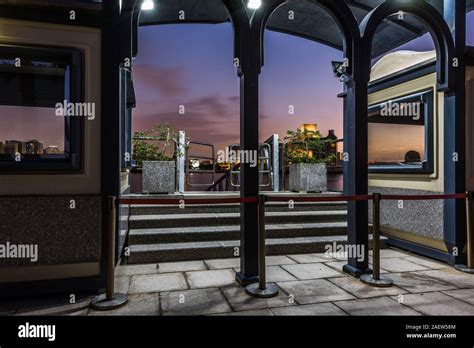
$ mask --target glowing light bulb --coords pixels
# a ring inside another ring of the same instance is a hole
[[[143,3],[142,1],[141,10],[153,10],[154,8],[154,2],[151,0],[145,0]]]
[[[248,4],[248,8],[253,9],[257,9],[262,5],[261,0],[249,0]]]

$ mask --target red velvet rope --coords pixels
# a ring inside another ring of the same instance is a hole
[[[358,201],[366,201],[374,199],[372,195],[364,195],[342,196],[336,195],[333,197],[328,196],[320,197],[302,197],[298,196],[288,197],[282,197],[266,196],[266,202],[286,202],[290,201],[299,202],[335,202]]]

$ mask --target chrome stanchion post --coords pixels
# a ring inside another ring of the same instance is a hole
[[[274,284],[266,283],[266,251],[265,220],[265,195],[261,194],[258,197],[258,226],[259,224],[258,233],[258,260],[259,282],[251,284],[246,287],[246,293],[252,296],[260,298],[269,298],[277,296],[279,291],[277,287]]]
[[[474,246],[473,244],[474,240],[474,236],[472,226],[472,217],[471,213],[472,203],[472,196],[473,198],[472,192],[467,192],[466,199],[465,198],[466,206],[466,222],[467,238],[466,242],[467,246],[467,265],[455,265],[455,268],[460,271],[467,273],[474,274]]]
[[[380,208],[381,194],[375,193],[373,195],[373,205],[372,209],[373,217],[373,222],[372,247],[373,253],[372,258],[373,262],[373,274],[365,274],[360,277],[361,282],[372,286],[379,287],[389,287],[393,285],[393,281],[389,278],[380,275]]]
[[[114,293],[115,267],[115,253],[116,237],[115,233],[116,227],[116,212],[117,206],[116,201],[116,197],[110,196],[108,199],[108,223],[107,256],[107,269],[106,292],[94,298],[91,303],[91,308],[98,310],[110,310],[115,309],[124,305],[128,302],[128,294]]]

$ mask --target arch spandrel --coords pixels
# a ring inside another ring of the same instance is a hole
[[[372,43],[376,30],[382,21],[390,17],[402,14],[410,14],[418,17],[428,29],[432,36],[435,46],[437,54],[437,82],[439,91],[448,91],[454,89],[455,82],[453,69],[454,55],[454,44],[451,32],[442,15],[432,6],[422,1],[413,1],[395,0],[385,2],[370,12],[363,20],[360,25],[360,29],[362,44],[362,56],[365,61],[362,67],[362,72],[364,79],[368,82],[370,78]]]

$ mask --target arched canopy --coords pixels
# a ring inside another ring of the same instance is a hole
[[[360,35],[357,21],[349,7],[344,0],[309,0],[301,1],[298,2],[299,6],[303,3],[307,6],[326,12],[332,20],[332,25],[337,35],[342,36],[342,49],[349,60],[349,65],[346,69],[347,74],[352,74],[352,62],[354,61],[355,47],[359,45],[359,41]],[[270,21],[272,16],[277,13],[279,8],[283,8],[285,6],[294,4],[295,2],[291,0],[274,0],[269,2],[268,7],[258,11],[254,14],[260,14],[258,18],[253,18],[253,22],[258,21],[258,30],[263,38],[263,31]],[[310,21],[309,25],[318,28],[322,27],[320,22],[316,21]],[[286,22],[292,22],[287,17]],[[288,16],[288,12],[284,15]],[[263,53],[263,47],[261,49]]]
[[[175,17],[179,15],[180,11],[184,11],[184,19],[179,21],[179,23],[220,23],[228,21],[232,22],[234,33],[234,57],[239,58],[239,69],[245,60],[242,56],[242,49],[241,45],[243,41],[238,39],[241,36],[247,36],[250,31],[250,24],[248,14],[243,0],[212,0],[202,1],[198,4],[196,3],[189,8],[191,1],[184,2],[178,1],[163,1],[159,14],[165,18],[169,17],[173,12],[173,20],[169,21],[162,19],[157,24],[176,23]],[[133,43],[132,54],[135,58],[138,50],[138,34],[137,32],[141,15],[146,18],[142,21],[146,23],[150,20],[150,15],[141,11],[141,5],[144,0],[133,0],[132,31]],[[207,21],[201,21],[196,18],[207,18]],[[156,21],[156,11],[151,17]],[[210,15],[214,13],[215,19]]]
[[[342,37],[339,32],[336,23],[328,10],[312,4],[308,1],[294,0],[287,0],[271,17],[266,25],[266,29],[300,37],[322,43],[340,50],[344,50]],[[140,18],[140,25],[152,25],[174,23],[222,23],[232,20],[225,7],[221,6],[223,0],[155,0],[155,10],[143,12]],[[100,24],[100,15],[104,8],[105,0],[0,0],[0,3],[8,4],[9,9],[18,9],[19,14],[25,13],[26,18],[31,15],[38,19],[43,18],[52,23],[61,22],[62,14],[65,9],[77,9],[81,14],[75,24],[79,25],[92,26]],[[395,19],[390,19],[381,23],[379,35],[374,38],[372,48],[372,57],[377,57],[426,33],[426,27],[415,18],[409,18],[402,22]],[[345,3],[349,8],[358,23],[362,22],[369,12],[381,4],[385,0],[346,0]],[[417,4],[425,2],[429,4],[442,15],[444,10],[444,0],[409,0]],[[467,5],[466,11],[474,11],[474,0],[466,0]],[[108,0],[122,3],[122,8],[128,7],[131,0]],[[294,11],[295,15],[294,20],[288,21],[288,10]],[[182,9],[186,15],[184,20],[179,18],[179,13]],[[244,3],[245,8],[248,0],[235,0],[236,3]],[[328,7],[339,1],[326,1]],[[132,31],[138,24],[138,15]],[[91,24],[92,19],[96,19],[95,24]],[[80,24],[82,18],[84,24]]]
[[[404,16],[408,13],[417,17],[426,27],[431,34],[436,47],[437,57],[437,81],[439,90],[452,90],[454,86],[453,59],[454,61],[454,42],[449,28],[440,13],[432,6],[422,1],[415,1],[395,0],[385,2],[373,10],[366,16],[360,25],[360,30],[362,38],[362,56],[365,61],[362,67],[362,72],[367,82],[370,79],[371,55],[375,32],[382,21],[393,16]]]
[[[271,16],[266,25],[266,29],[300,37],[325,44],[336,49],[343,50],[343,40],[331,13],[336,13],[338,5],[344,2],[343,6],[349,8],[358,25],[364,19],[368,13],[381,4],[384,0],[353,0],[340,2],[336,0],[319,1],[320,6],[312,5],[313,0],[306,1],[298,0],[287,0]],[[230,20],[228,11],[220,5],[221,0],[156,0],[156,11],[144,12],[140,18],[140,25],[149,25],[179,23],[222,23]],[[381,32],[374,40],[372,52],[374,57],[379,56],[426,33],[426,29],[424,25],[415,19],[410,18],[402,23],[393,18],[380,24]],[[443,0],[427,0],[441,15],[443,12]],[[467,0],[467,11],[474,10],[474,0]],[[178,18],[179,10],[184,10],[187,18],[183,21]],[[295,15],[294,20],[288,21],[288,10],[294,11]],[[236,0],[236,2],[242,2],[246,5],[248,0]],[[263,4],[270,0],[262,0]],[[336,7],[333,12],[330,7]],[[415,0],[411,2],[421,2]]]

